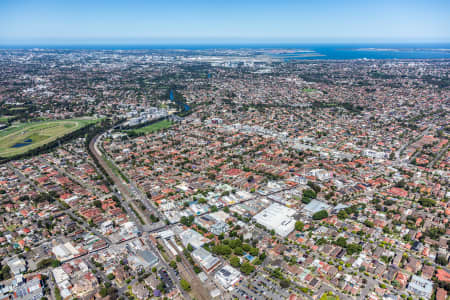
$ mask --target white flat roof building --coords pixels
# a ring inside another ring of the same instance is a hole
[[[208,242],[209,240],[200,234],[196,231],[191,229],[187,229],[179,234],[182,243],[185,248],[190,243],[192,247],[196,249],[201,247],[204,243]]]
[[[11,273],[15,276],[25,272],[26,270],[26,262],[22,259],[17,257],[9,259],[6,263],[10,267]]]
[[[239,281],[241,276],[239,271],[228,265],[226,265],[217,271],[215,275],[215,279],[219,282],[218,283],[226,290],[232,291],[234,285]]]
[[[53,252],[57,259],[63,262],[73,258],[79,255],[79,251],[69,242],[65,242],[67,243],[57,245],[52,248],[52,252]]]
[[[59,288],[60,283],[67,281],[70,279],[69,275],[60,267],[56,268],[55,267],[52,271],[53,275],[55,281]]]
[[[408,290],[417,295],[428,299],[431,297],[433,290],[433,282],[422,277],[415,275],[413,275],[410,282],[408,286]]]
[[[277,203],[274,203],[253,217],[256,222],[264,226],[270,230],[274,230],[279,236],[285,237],[294,230],[295,226],[295,221],[293,217],[297,211]]]

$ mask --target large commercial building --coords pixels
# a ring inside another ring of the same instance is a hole
[[[138,250],[135,255],[130,256],[128,259],[132,269],[139,270],[148,270],[150,269],[158,263],[158,259],[151,251],[147,250]]]
[[[52,249],[52,251],[56,257],[59,261],[64,262],[80,255],[79,251],[73,246],[71,242],[65,242],[67,243],[55,245]]]
[[[274,230],[279,236],[285,237],[294,230],[295,226],[295,221],[293,217],[297,211],[277,203],[274,203],[253,217],[256,222],[264,226],[270,230]]]
[[[195,249],[199,248],[205,243],[209,241],[208,239],[204,237],[196,231],[191,229],[187,229],[179,234],[180,239],[184,247],[185,247],[189,244]]]

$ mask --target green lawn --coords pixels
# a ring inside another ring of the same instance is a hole
[[[317,89],[309,88],[304,88],[302,91],[306,93],[313,92],[317,91],[315,90]]]
[[[96,120],[90,119],[72,119],[70,120],[62,120],[35,122],[14,124],[4,130],[0,130],[0,157],[9,157],[24,153],[30,150],[46,144],[85,126],[96,122]]]
[[[325,293],[321,296],[320,300],[339,300],[339,297],[334,295],[333,294],[329,292],[330,293]]]
[[[136,129],[128,130],[126,131],[132,131],[136,133],[145,133],[145,134],[154,132],[155,131],[168,128],[172,126],[172,122],[167,120],[162,120],[160,121],[144,127]]]
[[[5,123],[10,119],[14,117],[12,116],[0,116],[0,123]]]

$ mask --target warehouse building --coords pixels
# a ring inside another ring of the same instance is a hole
[[[285,237],[294,230],[295,226],[295,221],[293,217],[296,213],[296,210],[287,207],[278,203],[274,203],[253,217],[256,222],[270,230],[274,230],[279,236]]]

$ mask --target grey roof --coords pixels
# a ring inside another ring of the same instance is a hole
[[[307,214],[311,214],[311,215],[317,212],[322,210],[326,210],[330,209],[330,206],[324,202],[316,200],[312,200],[311,202],[304,207],[304,211],[305,210]]]
[[[220,263],[220,260],[209,252],[203,248],[199,247],[201,248],[199,248],[192,252],[193,257],[197,259],[204,269],[209,270],[219,263]]]

